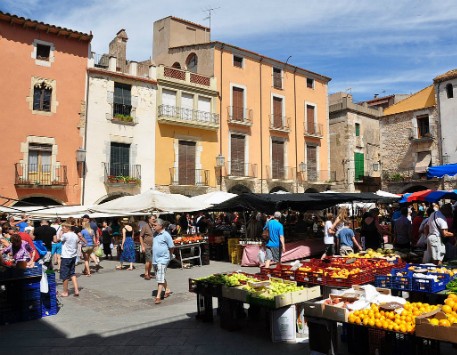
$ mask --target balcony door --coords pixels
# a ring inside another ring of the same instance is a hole
[[[245,176],[245,136],[241,135],[232,134],[230,144],[231,142],[230,171],[230,175],[235,176]]]
[[[307,160],[306,164],[307,170],[307,180],[313,182],[318,181],[317,160],[317,146],[307,145],[306,148],[306,156]]]
[[[283,102],[282,98],[277,97],[273,97],[273,127],[276,128],[282,128],[283,124],[283,116],[282,118],[283,110]]]
[[[117,176],[130,176],[130,144],[116,143],[112,141],[110,152],[110,175]]]
[[[306,129],[308,134],[316,134],[315,123],[315,107],[311,105],[306,105]]]
[[[244,119],[244,88],[234,87],[232,89],[232,119],[238,121],[243,121]]]
[[[181,119],[191,121],[193,118],[193,114],[194,96],[191,94],[186,93],[182,93],[181,100],[182,115]]]
[[[277,141],[273,140],[272,143],[272,178],[275,179],[283,179],[285,178],[284,155],[284,141]]]
[[[188,141],[179,141],[178,172],[178,185],[195,185],[196,163],[195,165],[196,155],[196,143]]]
[[[49,184],[51,183],[52,145],[30,143],[29,146],[27,178],[31,183],[45,184]]]

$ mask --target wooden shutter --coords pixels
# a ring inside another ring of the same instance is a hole
[[[234,120],[243,121],[244,117],[244,89],[236,87],[232,87],[232,101],[233,105],[232,110],[232,119]]]
[[[130,153],[130,144],[117,143],[113,142],[112,141],[110,151],[110,175],[119,176],[130,176],[130,159],[129,161]]]
[[[283,125],[282,118],[283,106],[283,102],[282,98],[274,97],[273,98],[273,127],[276,128],[281,128]]]
[[[310,105],[308,105],[306,106],[307,118],[307,132],[310,134],[315,134],[316,132],[314,120],[315,116],[315,107]]]
[[[284,142],[282,141],[272,141],[272,178],[275,179],[284,179],[285,177],[284,170],[285,172],[284,163]]]
[[[355,180],[359,181],[363,179],[364,173],[364,154],[362,153],[354,153],[355,169]]]
[[[178,173],[179,185],[195,185],[195,177],[196,171],[195,167],[196,149],[196,143],[187,141],[179,141],[179,152]]]
[[[241,135],[231,135],[231,153],[230,170],[230,174],[234,176],[245,176],[245,136]]]
[[[317,181],[318,177],[317,170],[317,147],[315,146],[308,145],[306,146],[307,168],[307,180],[310,181]]]

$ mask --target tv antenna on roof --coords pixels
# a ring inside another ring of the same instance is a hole
[[[211,24],[212,12],[218,9],[220,9],[220,7],[216,7],[218,8],[208,8],[202,11],[204,12],[208,12],[208,16],[203,19],[204,20],[209,20],[209,27],[208,25],[210,32],[211,30]],[[210,38],[209,39],[210,41]]]

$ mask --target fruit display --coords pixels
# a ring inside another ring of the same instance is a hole
[[[447,317],[439,319],[436,316],[428,319],[428,320],[431,325],[438,326],[449,327],[454,324],[457,324],[457,295],[453,294],[449,294],[441,308],[442,313]]]
[[[413,333],[415,329],[415,317],[430,312],[439,308],[439,306],[420,302],[406,302],[402,307],[391,310],[384,310],[383,305],[371,304],[369,308],[368,308],[351,312],[348,316],[348,322],[351,323],[361,325],[392,331],[406,333]]]
[[[207,277],[200,278],[196,281],[204,282],[216,285],[224,285],[230,287],[241,286],[239,285],[245,284],[249,281],[261,281],[252,275],[241,273],[232,273],[230,274],[214,274]]]
[[[365,251],[360,252],[356,253],[350,253],[346,255],[346,257],[353,258],[380,258],[385,259],[389,261],[395,261],[398,257],[399,256],[395,255],[395,251],[391,249],[382,249],[380,248],[376,250],[370,248]]]
[[[265,285],[258,288],[259,287],[253,287],[254,285],[248,282],[242,289],[248,292],[255,297],[272,300],[276,296],[292,292],[303,290],[306,289],[302,286],[297,286],[297,284],[292,282],[285,283],[281,282],[271,281],[263,284]]]
[[[174,244],[177,245],[187,244],[194,243],[202,242],[204,239],[202,236],[198,235],[188,235],[190,236],[183,235],[185,236],[178,237],[173,240]]]

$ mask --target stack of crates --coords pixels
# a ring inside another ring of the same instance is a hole
[[[33,320],[42,318],[41,306],[41,302],[40,281],[31,281],[23,280],[18,288],[19,294],[18,294],[20,301],[20,312],[21,316],[20,320],[26,321],[27,320]]]
[[[239,264],[238,250],[239,238],[229,238],[228,241],[228,252],[229,260],[230,260],[232,264]]]
[[[56,280],[55,273],[47,273],[48,282],[48,286],[49,290],[48,293],[41,293],[41,316],[44,317],[57,314],[58,313],[58,309],[56,285]]]

